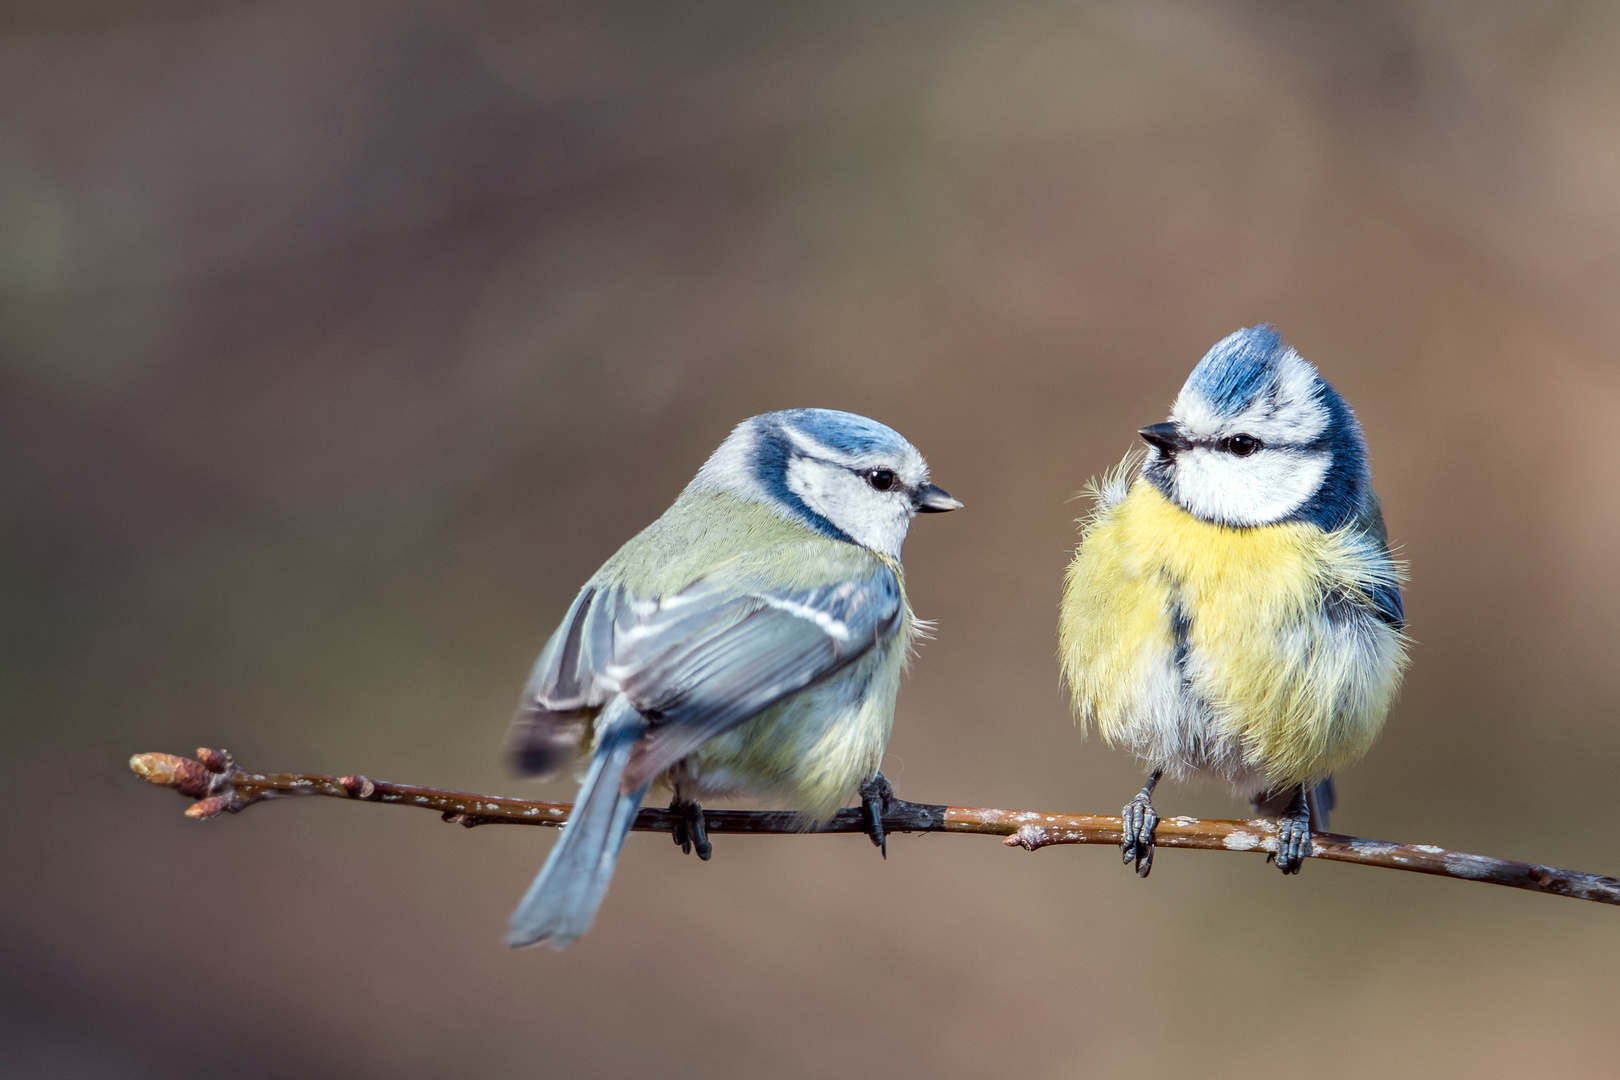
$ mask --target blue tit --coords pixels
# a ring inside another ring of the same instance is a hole
[[[1067,574],[1060,624],[1061,661],[1079,721],[1136,754],[1152,771],[1144,788],[1125,808],[1124,857],[1144,877],[1151,868],[1156,817],[1150,798],[1160,776],[1216,778],[1251,799],[1256,811],[1278,817],[1277,865],[1294,874],[1311,851],[1310,829],[1325,830],[1334,799],[1332,773],[1365,754],[1387,718],[1407,661],[1399,564],[1392,558],[1362,430],[1349,404],[1274,329],[1263,325],[1230,334],[1195,366],[1166,421],[1139,430],[1147,446],[1091,487],[1097,501]]]
[[[913,515],[958,509],[962,504],[931,482],[924,457],[899,433],[862,415],[803,408],[753,417],[739,424],[665,513],[612,556],[583,587],[536,662],[514,722],[511,749],[520,769],[539,776],[564,769],[588,736],[592,754],[569,821],[509,923],[508,944],[566,946],[587,931],[605,894],[622,844],[652,784],[667,785],[684,820],[675,841],[709,858],[700,799],[746,795],[778,801],[802,812],[807,825],[826,820],[859,789],[866,800],[875,843],[882,841],[880,813],[869,801],[889,791],[878,770],[891,730],[899,681],[919,624],[907,603],[900,552]]]

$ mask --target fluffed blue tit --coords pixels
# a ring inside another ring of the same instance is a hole
[[[509,923],[508,943],[516,947],[544,941],[562,949],[589,929],[607,889],[621,846],[652,785],[668,787],[684,820],[675,841],[706,860],[711,852],[698,799],[746,795],[777,801],[802,812],[807,823],[823,821],[859,791],[875,843],[882,844],[881,803],[890,793],[878,769],[891,732],[899,681],[919,625],[906,599],[900,551],[914,514],[952,511],[962,504],[932,482],[923,456],[896,431],[865,417],[833,410],[801,409],[756,416],[738,425],[662,517],[627,543],[587,582],[539,657],[515,717],[510,748],[522,771],[542,776],[564,770],[588,738],[591,757],[569,821]]]
[[[1166,421],[1139,430],[1147,445],[1090,488],[1096,502],[1067,575],[1060,624],[1061,659],[1078,718],[1111,745],[1132,750],[1152,770],[1144,788],[1125,808],[1124,859],[1145,877],[1151,868],[1157,816],[1150,799],[1160,776],[1216,778],[1250,799],[1257,812],[1278,817],[1277,863],[1285,874],[1296,873],[1311,850],[1310,829],[1325,831],[1335,798],[1331,774],[1365,754],[1386,720],[1407,663],[1400,567],[1391,555],[1362,430],[1348,403],[1270,326],[1237,331],[1217,344],[1194,368]]]

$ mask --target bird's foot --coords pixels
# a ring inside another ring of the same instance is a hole
[[[1151,796],[1162,773],[1155,772],[1137,795],[1123,807],[1122,816],[1124,825],[1121,846],[1124,864],[1133,864],[1138,877],[1146,878],[1151,871],[1155,847],[1155,833],[1159,818],[1151,803]]]
[[[681,820],[677,821],[672,831],[672,837],[675,844],[681,848],[683,853],[691,853],[694,849],[701,860],[708,861],[712,855],[712,846],[708,839],[703,809],[700,804],[693,800],[683,799],[677,796],[672,802],[669,808],[671,812],[680,815]]]
[[[883,823],[884,812],[895,798],[892,786],[879,771],[871,780],[861,786],[859,793],[868,836],[886,859],[886,835]]]
[[[1123,807],[1124,831],[1121,845],[1124,864],[1133,864],[1137,875],[1144,878],[1151,872],[1155,847],[1155,832],[1159,819],[1148,795],[1139,794]]]
[[[1279,869],[1286,875],[1299,873],[1304,859],[1313,855],[1310,809],[1302,786],[1282,814],[1277,817],[1277,850],[1269,859],[1274,858]]]

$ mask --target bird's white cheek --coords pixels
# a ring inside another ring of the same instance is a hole
[[[904,497],[877,493],[859,477],[848,471],[795,463],[789,470],[786,484],[809,507],[864,547],[898,556],[908,528],[911,515]]]
[[[1303,453],[1281,450],[1263,450],[1245,459],[1201,447],[1178,455],[1175,474],[1175,499],[1197,517],[1232,525],[1249,526],[1275,523],[1297,510],[1318,491],[1331,461],[1327,453]]]

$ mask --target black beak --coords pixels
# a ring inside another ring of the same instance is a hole
[[[964,504],[936,485],[930,483],[918,488],[913,497],[913,506],[917,513],[942,513],[962,508]]]
[[[1138,433],[1144,440],[1167,456],[1173,456],[1179,451],[1187,449],[1192,445],[1180,432],[1176,424],[1169,422],[1162,422],[1141,428]]]

